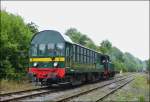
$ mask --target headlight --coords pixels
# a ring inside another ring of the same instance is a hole
[[[59,62],[54,62],[53,66],[56,67],[57,67],[58,63]]]
[[[37,63],[33,63],[33,66],[36,67],[37,65]]]

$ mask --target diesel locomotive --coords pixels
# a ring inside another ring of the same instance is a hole
[[[56,31],[52,30],[44,30],[34,35],[31,41],[29,55],[29,68],[28,73],[43,85],[49,85],[59,83],[69,83],[73,85],[76,84],[83,83],[89,81],[95,81],[101,79],[101,78],[106,79],[115,75],[115,70],[112,64],[109,56],[93,50],[83,46],[75,43],[71,41],[71,39],[67,36]]]

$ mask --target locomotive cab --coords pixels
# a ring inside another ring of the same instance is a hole
[[[29,62],[30,60],[29,69],[29,73],[33,75],[36,79],[37,80],[42,82],[44,81],[55,82],[59,81],[61,79],[65,76],[65,47],[67,42],[72,41],[70,40],[59,33],[59,32],[51,30],[47,30],[38,33],[34,35],[31,42],[29,55],[30,57]]]
[[[104,77],[113,77],[115,74],[114,68],[113,64],[112,64],[110,59],[108,55],[103,55],[101,58],[101,63],[104,67]]]

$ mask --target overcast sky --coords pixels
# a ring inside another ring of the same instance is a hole
[[[121,51],[125,52],[129,52],[135,56],[143,60],[148,59],[149,57],[149,1],[69,1],[34,1],[1,1],[2,8],[9,12],[22,16],[25,21],[26,22],[30,22],[32,21],[39,26],[39,31],[48,29],[55,30],[56,30],[62,33],[64,33],[68,28],[73,27],[74,27],[91,38],[97,45],[103,40],[108,39],[113,45],[114,46],[118,47]]]

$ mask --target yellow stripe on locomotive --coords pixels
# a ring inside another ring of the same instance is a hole
[[[63,57],[55,57],[54,59],[52,58],[30,58],[30,62],[45,62],[58,61],[65,61],[65,58]]]

